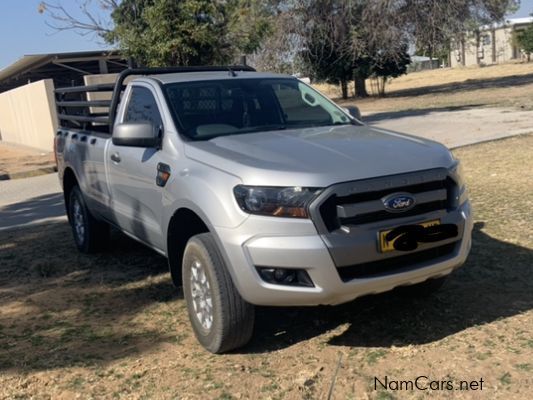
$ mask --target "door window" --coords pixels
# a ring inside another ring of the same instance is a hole
[[[148,122],[157,127],[162,125],[162,119],[155,99],[151,91],[145,87],[133,86],[131,92],[124,119],[124,123],[133,122]]]

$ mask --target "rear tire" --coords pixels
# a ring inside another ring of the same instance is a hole
[[[81,191],[78,186],[74,186],[71,191],[69,196],[68,207],[69,220],[73,234],[75,243],[79,251],[83,253],[93,253],[103,249],[109,240],[109,233],[110,229],[108,224],[94,218],[87,207]]]
[[[246,302],[239,294],[226,267],[217,245],[210,233],[204,233],[192,237],[188,242],[185,249],[182,266],[183,290],[191,323],[196,337],[203,347],[213,353],[223,353],[245,345],[252,338],[255,313],[254,306]]]
[[[447,276],[431,279],[425,281],[418,284],[398,288],[398,292],[402,295],[406,297],[417,298],[425,298],[429,297],[439,290],[447,280]]]

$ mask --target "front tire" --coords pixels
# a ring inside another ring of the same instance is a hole
[[[81,253],[93,253],[102,249],[109,240],[109,225],[94,218],[87,207],[81,191],[77,185],[71,191],[69,197],[68,206],[69,220],[72,230],[76,246]]]
[[[195,336],[205,349],[213,353],[223,353],[245,345],[251,338],[253,331],[255,311],[254,306],[246,302],[239,294],[225,265],[215,241],[210,233],[205,233],[194,236],[189,240],[185,249],[182,266],[183,289],[189,316]]]

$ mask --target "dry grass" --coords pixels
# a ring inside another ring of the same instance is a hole
[[[27,147],[10,144],[4,142],[0,142],[0,176],[4,175],[15,176],[27,176],[31,175],[31,171],[37,170],[41,168],[50,167],[55,165],[54,155],[50,152],[44,152],[33,149]]]
[[[368,112],[430,108],[436,108],[466,106],[509,106],[533,111],[533,63],[519,63],[490,66],[453,69],[449,68],[411,73],[392,80],[387,87],[387,97],[382,99],[374,98],[359,100],[338,101],[342,104],[357,104],[363,112]],[[326,94],[339,100],[340,94],[340,89],[332,85],[318,84],[317,88]]]
[[[476,225],[473,250],[465,267],[457,271],[438,294],[426,301],[407,300],[394,293],[368,297],[339,307],[258,309],[256,333],[251,344],[237,353],[219,356],[206,353],[194,340],[181,294],[172,287],[164,259],[116,233],[110,250],[100,255],[88,256],[77,254],[66,222],[0,233],[0,399],[124,398],[131,399],[261,399],[325,399],[342,354],[333,399],[382,399],[439,397],[456,398],[525,399],[531,394],[533,362],[533,218],[532,135],[460,149],[455,152],[463,161],[475,211]],[[483,392],[423,392],[374,390],[373,378],[406,379],[425,374],[433,379],[484,380]]]
[[[453,68],[438,69],[405,75],[393,80],[387,88],[391,93],[406,89],[421,88],[429,86],[466,82],[473,80],[480,80],[491,79],[514,76],[518,77],[533,74],[533,64],[523,63],[518,63],[514,64],[508,64],[488,66],[484,67]]]

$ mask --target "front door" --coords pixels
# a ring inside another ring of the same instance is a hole
[[[162,188],[156,185],[159,149],[119,146],[110,143],[106,153],[113,212],[115,221],[121,229],[150,244],[160,249],[164,249],[164,237],[161,227],[162,205]],[[164,131],[161,116],[155,95],[149,87],[138,84],[131,88],[121,123],[148,122]]]

